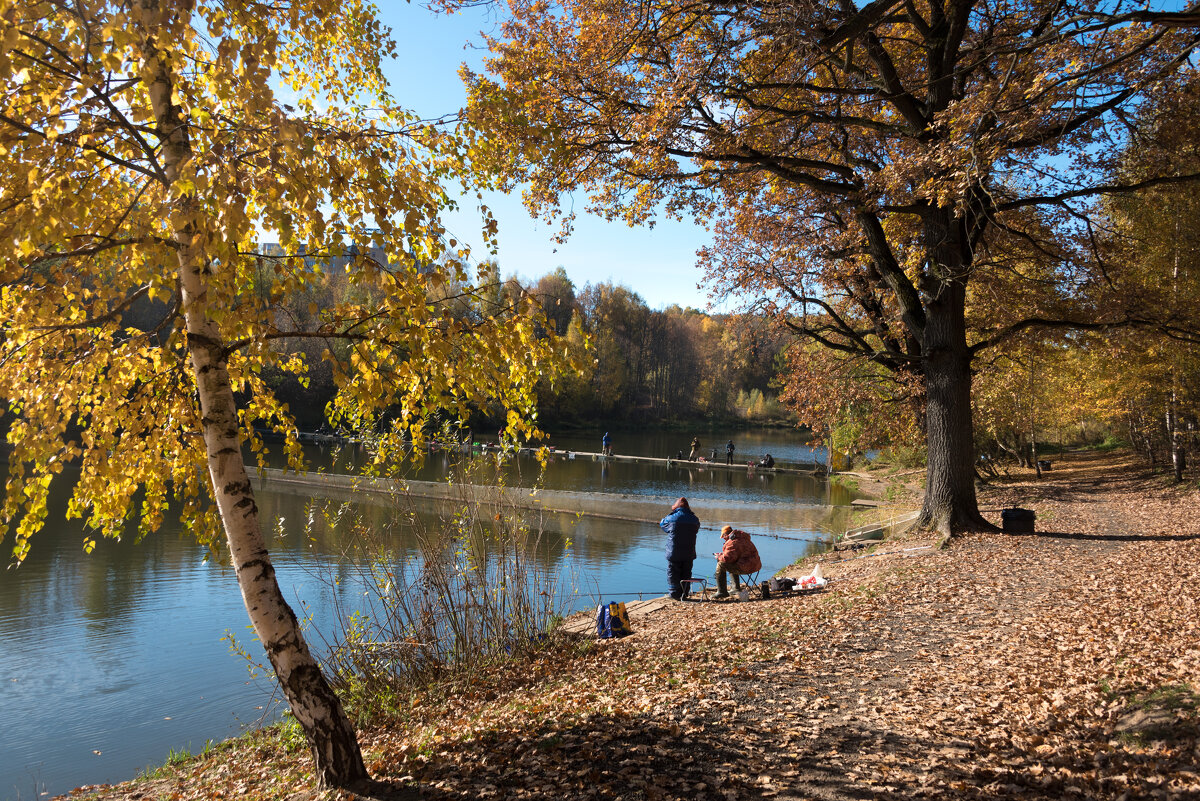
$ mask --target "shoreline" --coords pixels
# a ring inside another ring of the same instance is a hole
[[[956,537],[946,549],[906,550],[925,542],[916,535],[827,566],[833,582],[823,594],[728,604],[670,604],[634,621],[634,635],[615,642],[565,638],[537,654],[436,694],[408,698],[394,722],[359,732],[369,768],[379,781],[356,794],[360,798],[697,798],[849,799],[882,794],[895,798],[1059,798],[1071,791],[1102,800],[1196,797],[1200,694],[1200,491],[1166,486],[1126,457],[1086,453],[1064,456],[1040,483],[1018,474],[982,488],[981,507],[1019,505],[1038,511],[1038,534]],[[314,793],[303,747],[269,732],[163,771],[162,777],[76,792],[70,797],[126,801],[146,797],[348,798],[348,793]]]

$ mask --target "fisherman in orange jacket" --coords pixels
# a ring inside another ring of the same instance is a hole
[[[725,525],[720,536],[726,541],[721,552],[713,554],[717,559],[716,579],[718,588],[717,599],[728,597],[727,584],[727,574],[732,574],[735,590],[741,590],[740,576],[754,573],[760,570],[762,565],[757,549],[751,540],[749,533]]]

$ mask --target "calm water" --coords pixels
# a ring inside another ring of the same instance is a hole
[[[270,683],[250,678],[246,663],[221,638],[230,631],[252,650],[256,649],[231,569],[212,559],[173,527],[141,543],[103,541],[89,557],[81,553],[82,531],[78,524],[57,522],[39,536],[25,565],[0,575],[0,702],[7,724],[0,729],[0,799],[34,799],[82,785],[118,781],[165,760],[170,749],[198,751],[208,739],[223,739],[277,716]],[[545,488],[641,496],[640,505],[614,498],[604,511],[630,520],[545,514],[542,563],[571,577],[565,603],[570,610],[592,607],[598,598],[619,600],[665,593],[662,535],[655,523],[676,496],[686,494],[704,524],[697,550],[703,555],[719,549],[719,527],[726,522],[755,531],[766,575],[808,551],[819,529],[831,527],[826,504],[847,504],[851,498],[810,477],[558,458],[551,462],[541,482]],[[259,489],[259,505],[275,531],[272,548],[282,587],[294,606],[304,605],[322,627],[331,625],[327,612],[334,600],[352,607],[356,591],[346,582],[336,592],[314,576],[318,566],[337,571],[340,544],[337,532],[307,533],[308,498],[295,492],[272,491],[269,485]],[[770,452],[781,462],[812,459],[793,432],[755,434],[735,433],[739,461]],[[687,447],[691,435],[624,435],[613,431],[616,452],[663,456]],[[538,473],[532,460],[522,460],[506,469],[508,483],[530,484]],[[553,438],[558,449],[598,450],[598,438]],[[391,510],[364,502],[356,512],[382,525]],[[439,454],[421,472],[427,478],[445,469],[451,458]],[[711,559],[700,559],[694,573],[711,572]],[[700,434],[706,447],[718,437]]]

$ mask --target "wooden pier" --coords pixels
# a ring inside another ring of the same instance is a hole
[[[730,464],[721,461],[699,460],[638,456],[620,454],[606,455],[598,452],[572,451],[549,449],[549,453],[555,457],[589,460],[599,462],[621,462],[655,464],[691,469],[708,469],[746,471],[754,473],[773,474],[826,475],[826,466],[822,464],[799,465],[794,463],[783,467],[778,461],[774,467],[763,467],[755,463],[737,462]],[[534,448],[521,448],[522,452],[535,453],[540,449]]]

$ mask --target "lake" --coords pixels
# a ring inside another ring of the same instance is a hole
[[[82,553],[83,527],[60,519],[38,535],[26,563],[0,577],[0,701],[7,723],[0,731],[0,800],[12,801],[62,793],[78,785],[116,782],[163,763],[171,750],[199,751],[207,740],[225,739],[278,716],[271,683],[250,677],[247,664],[221,639],[230,631],[244,645],[257,650],[232,572],[171,525],[143,542],[101,541],[92,555]],[[676,496],[686,495],[704,525],[696,548],[702,556],[720,549],[719,527],[727,522],[753,532],[768,575],[817,546],[822,531],[837,527],[828,507],[848,504],[853,496],[813,476],[572,458],[558,452],[539,479],[544,488],[575,493],[606,515],[542,514],[534,522],[545,530],[539,562],[565,576],[564,608],[568,611],[594,607],[597,601],[660,596],[666,592],[662,533],[656,525]],[[338,531],[309,532],[309,493],[260,482],[256,487],[281,585],[294,608],[304,607],[320,627],[332,625],[328,612],[335,602],[353,609],[356,590],[351,581],[333,587],[317,575],[322,569],[337,572],[341,550]],[[795,431],[700,433],[706,449],[734,438],[739,462],[770,452],[778,462],[821,460]],[[616,453],[667,457],[687,448],[691,434],[625,434],[612,432]],[[506,483],[528,487],[540,475],[535,461],[522,457],[504,469]],[[552,437],[557,450],[599,451],[599,435]],[[355,509],[369,522],[384,524],[393,511],[389,504],[365,498]],[[451,467],[457,456],[436,453],[415,478],[437,477]],[[712,557],[697,559],[695,575],[712,575]],[[329,450],[311,449],[314,461],[330,461]],[[54,501],[61,517],[64,498]]]

